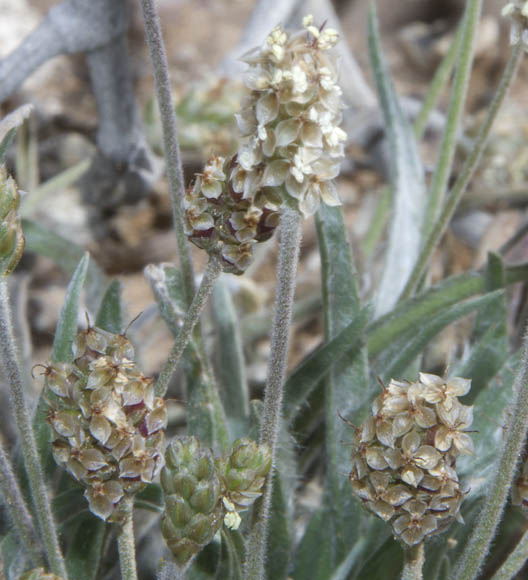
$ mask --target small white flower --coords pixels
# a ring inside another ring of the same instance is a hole
[[[292,79],[293,89],[294,93],[298,94],[302,94],[307,90],[308,86],[308,82],[306,74],[302,68],[298,65],[294,65],[292,68]]]
[[[325,28],[320,34],[318,41],[318,45],[321,50],[327,50],[331,48],[336,45],[339,39],[339,35],[338,31],[332,28]]]
[[[310,26],[313,24],[314,18],[312,14],[308,14],[303,18],[302,23],[303,27],[306,28],[309,26]]]
[[[223,496],[222,501],[228,513],[224,517],[225,526],[236,531],[239,527],[241,522],[241,518],[239,514],[236,510],[235,505],[227,498]]]

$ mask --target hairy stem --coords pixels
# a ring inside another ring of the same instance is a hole
[[[521,456],[528,429],[528,331],[524,338],[522,363],[517,373],[515,384],[515,396],[508,414],[509,418],[504,440],[486,498],[482,505],[482,509],[469,541],[459,559],[453,580],[472,580],[476,578],[483,563],[502,517],[505,504],[507,500],[511,484],[515,474],[518,461]]]
[[[482,6],[482,0],[468,0],[462,28],[462,40],[458,56],[458,63],[454,79],[448,111],[446,127],[429,192],[429,200],[424,224],[425,228],[424,235],[428,236],[436,222],[437,217],[443,201],[449,176],[451,172],[460,125],[461,118],[466,97],[473,60],[474,48],[474,43]]]
[[[487,141],[491,128],[519,66],[523,52],[521,43],[514,46],[501,80],[489,109],[476,138],[471,152],[465,162],[442,212],[425,243],[412,274],[402,294],[401,299],[410,297],[424,274],[430,259],[438,243],[444,234],[477,166]]]
[[[268,367],[267,382],[265,392],[263,416],[260,433],[260,442],[268,444],[271,452],[273,466],[280,424],[283,390],[287,367],[289,341],[296,277],[302,232],[302,218],[295,210],[285,209],[281,218],[279,249],[277,272],[277,286],[271,336],[271,351]],[[246,580],[264,580],[265,556],[267,541],[267,530],[273,483],[273,467],[266,481],[263,497],[256,508],[257,516],[249,538],[245,576]]]
[[[421,108],[414,122],[413,128],[417,140],[421,139],[425,131],[430,113],[435,108],[441,93],[447,84],[458,54],[462,33],[462,26],[459,26],[454,39],[448,51],[437,69],[428,89]]]
[[[20,489],[12,468],[11,464],[4,450],[2,441],[0,439],[0,488],[6,508],[18,534],[34,565],[45,565],[45,558],[41,550],[40,542],[38,536],[34,527],[32,518]]]
[[[199,288],[193,299],[183,323],[183,325],[176,339],[168,359],[162,368],[155,387],[156,396],[164,396],[167,391],[170,381],[183,353],[186,346],[191,338],[193,330],[199,319],[208,298],[221,271],[221,266],[218,257],[211,257],[205,271]]]
[[[137,571],[135,555],[135,544],[133,524],[133,497],[128,497],[123,500],[124,504],[125,518],[117,537],[118,541],[118,549],[120,565],[121,575],[122,580],[137,580]]]
[[[404,546],[404,566],[402,576],[402,580],[422,580],[423,577],[422,572],[424,561],[424,547],[423,542],[415,546]]]
[[[36,510],[37,518],[47,557],[52,572],[63,579],[67,578],[65,563],[61,551],[38,453],[34,433],[25,400],[23,382],[19,367],[10,312],[6,277],[0,277],[0,361],[7,382],[10,386],[11,392],[11,401],[14,408],[16,421],[20,434],[20,440],[24,458],[24,462],[28,476],[31,494]]]
[[[153,67],[157,98],[160,112],[165,154],[167,165],[167,175],[172,205],[173,218],[184,284],[184,295],[187,305],[191,304],[195,289],[193,267],[185,233],[181,202],[185,193],[185,188],[176,119],[170,85],[167,59],[161,31],[159,18],[154,0],[141,0],[145,27],[145,32]]]

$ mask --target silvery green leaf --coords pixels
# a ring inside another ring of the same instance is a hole
[[[423,167],[420,161],[416,141],[411,127],[402,111],[399,101],[392,84],[387,66],[382,55],[377,19],[373,5],[371,5],[368,23],[368,35],[370,58],[384,119],[388,141],[391,173],[390,178],[393,193],[392,216],[389,227],[387,251],[376,298],[375,314],[380,317],[394,307],[413,269],[421,247],[422,230],[426,199],[426,192]]]

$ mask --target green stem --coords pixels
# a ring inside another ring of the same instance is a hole
[[[195,289],[193,267],[185,233],[181,202],[185,194],[185,188],[178,135],[176,118],[171,91],[166,52],[163,41],[155,0],[141,0],[145,27],[146,38],[153,67],[157,98],[160,111],[165,156],[167,165],[167,175],[172,206],[174,226],[176,235],[184,284],[184,295],[187,306],[191,303]]]
[[[512,481],[515,475],[518,461],[521,456],[528,429],[528,331],[524,338],[522,365],[516,374],[514,399],[508,414],[508,425],[503,442],[485,500],[482,504],[482,509],[471,536],[457,563],[454,580],[475,580],[488,552],[489,548],[501,519]]]
[[[424,274],[430,259],[436,247],[446,230],[458,204],[467,187],[479,161],[486,144],[493,123],[519,66],[523,52],[522,44],[520,43],[514,46],[502,78],[486,116],[480,128],[472,150],[465,162],[442,212],[429,235],[408,282],[402,294],[401,299],[410,297]]]
[[[429,115],[436,105],[441,94],[447,83],[459,51],[461,36],[462,38],[462,26],[459,27],[453,41],[450,46],[448,51],[439,65],[431,82],[419,113],[414,122],[413,128],[417,140],[421,139],[425,131]]]
[[[137,580],[137,571],[135,553],[135,544],[133,524],[133,497],[128,497],[123,500],[124,521],[122,524],[117,537],[121,576],[121,580]]]
[[[25,399],[23,382],[18,363],[17,351],[14,338],[7,287],[7,281],[6,277],[0,277],[0,360],[3,371],[11,390],[11,401],[14,408],[16,421],[19,431],[25,466],[28,476],[31,494],[36,510],[37,518],[47,557],[52,572],[65,580],[67,579],[66,568],[60,547],[39,457],[33,430]]]
[[[199,288],[190,306],[182,327],[176,339],[168,359],[162,368],[155,387],[156,396],[163,396],[166,394],[170,381],[183,353],[186,346],[191,338],[193,329],[197,323],[208,298],[221,271],[221,265],[218,257],[212,256],[209,261],[205,271]]]
[[[287,208],[282,212],[280,227],[279,252],[277,270],[277,286],[271,336],[271,349],[265,393],[263,415],[260,433],[260,442],[268,445],[271,451],[272,465],[275,465],[275,456],[281,417],[283,392],[288,360],[289,342],[297,269],[302,233],[302,218],[297,211]],[[267,531],[273,484],[273,467],[267,478],[262,500],[256,506],[257,516],[251,532],[248,545],[246,566],[244,578],[248,580],[263,580],[265,576],[265,557],[267,542]]]
[[[3,443],[0,439],[0,488],[3,498],[3,502],[6,507],[17,532],[34,565],[39,566],[45,565],[45,558],[42,552],[39,539],[33,524],[33,521],[12,469],[11,463],[4,451]]]
[[[526,530],[518,543],[505,561],[499,569],[490,580],[511,580],[518,574],[525,564],[528,559],[528,530]]]
[[[429,236],[441,208],[453,162],[459,131],[461,118],[468,88],[473,59],[474,43],[482,6],[482,0],[467,0],[462,30],[462,39],[458,57],[458,63],[454,79],[448,111],[445,131],[441,145],[439,155],[429,191],[429,202],[427,207],[424,225],[424,237]]]
[[[402,575],[402,580],[422,580],[423,576],[422,572],[424,561],[424,547],[423,542],[415,546],[404,546],[404,567]]]

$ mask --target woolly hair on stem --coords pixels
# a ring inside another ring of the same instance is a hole
[[[0,276],[0,337],[0,359],[5,377],[11,389],[11,401],[14,408],[17,426],[20,432],[20,439],[32,497],[36,510],[37,518],[47,557],[52,572],[64,579],[67,580],[66,568],[59,543],[57,532],[38,454],[33,430],[25,399],[23,381],[19,367],[10,311],[6,276]]]
[[[274,462],[280,422],[284,382],[286,374],[289,341],[296,276],[302,233],[302,217],[296,210],[287,209],[283,212],[279,229],[279,254],[277,270],[277,287],[271,336],[271,353],[268,365],[268,377],[265,391],[264,410],[260,435],[260,443],[268,445],[271,451],[272,467]],[[248,545],[245,578],[259,580],[264,579],[265,555],[267,540],[267,531],[273,482],[273,466],[266,480],[263,497],[257,507],[257,518],[251,531]]]
[[[474,580],[477,576],[489,551],[490,546],[502,517],[518,462],[521,456],[528,429],[528,332],[525,332],[523,343],[523,355],[522,362],[517,372],[515,383],[515,395],[510,408],[508,425],[486,498],[482,505],[482,509],[469,541],[459,559],[455,572],[453,576],[454,580]]]
[[[167,58],[162,36],[160,22],[155,0],[141,0],[145,29],[145,33],[153,68],[158,103],[161,117],[165,156],[167,165],[167,177],[169,185],[174,224],[184,283],[184,292],[186,303],[190,306],[194,293],[194,277],[193,268],[186,236],[184,230],[184,224],[181,206],[181,201],[185,194],[185,189],[176,119],[171,92]]]

